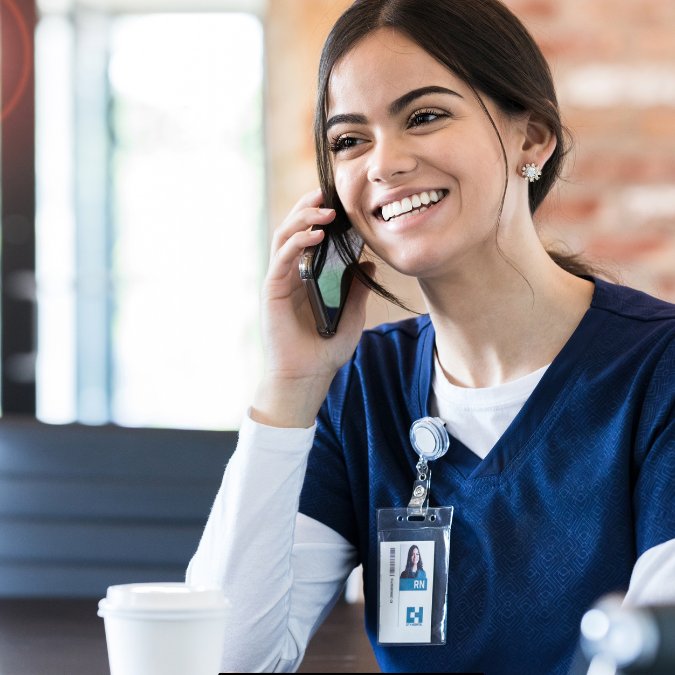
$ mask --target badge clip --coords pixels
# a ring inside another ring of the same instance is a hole
[[[417,464],[417,478],[414,482],[412,496],[408,506],[408,516],[425,516],[428,504],[430,485],[430,470],[428,462],[439,458],[445,455],[449,448],[449,436],[444,423],[440,418],[425,417],[418,420],[413,423],[410,430],[410,442],[420,458]]]
[[[430,469],[425,459],[421,456],[416,467],[418,476],[413,485],[412,497],[408,505],[408,516],[424,516],[428,505],[428,501],[430,486]]]

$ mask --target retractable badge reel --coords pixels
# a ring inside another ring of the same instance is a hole
[[[431,469],[428,463],[444,456],[449,448],[449,436],[442,419],[426,417],[413,422],[410,431],[410,443],[419,457],[416,467],[417,476],[413,484],[412,495],[407,507],[378,509],[379,580],[378,593],[379,616],[378,625],[378,645],[443,645],[447,639],[447,602],[450,537],[453,513],[453,506],[428,507],[431,484]]]

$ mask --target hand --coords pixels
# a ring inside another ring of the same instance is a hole
[[[311,427],[337,370],[349,360],[357,345],[364,327],[368,290],[358,280],[354,280],[335,336],[328,339],[320,336],[316,329],[313,314],[298,270],[299,260],[305,248],[320,243],[325,236],[322,230],[310,231],[313,225],[328,225],[335,217],[335,210],[321,208],[322,195],[318,189],[302,197],[274,234],[268,271],[261,291],[261,322],[262,340],[265,363],[265,373],[254,398],[252,417],[257,422],[278,427]],[[364,270],[371,272],[373,263],[362,263]]]

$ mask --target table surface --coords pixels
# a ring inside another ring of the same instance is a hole
[[[89,600],[0,600],[0,675],[109,675],[103,622],[96,614],[98,602]],[[333,610],[310,644],[299,672],[352,672],[373,673],[380,672],[367,638],[363,624],[363,604],[350,605],[341,601]]]

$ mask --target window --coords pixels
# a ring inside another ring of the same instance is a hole
[[[48,422],[118,423],[123,425],[215,429],[237,429],[260,375],[262,358],[258,335],[258,297],[266,253],[262,108],[263,100],[263,42],[261,22],[250,13],[117,15],[81,11],[71,16],[46,17],[40,23],[36,39],[38,215],[37,220],[37,286],[38,310],[37,417]]]

